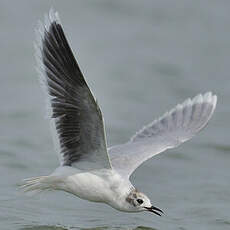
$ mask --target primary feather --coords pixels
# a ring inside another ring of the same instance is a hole
[[[36,52],[38,67],[40,70],[43,84],[48,95],[52,121],[54,123],[53,127],[56,131],[59,148],[61,155],[61,165],[66,166],[75,166],[81,169],[90,170],[104,168],[111,168],[107,151],[103,118],[99,107],[86,83],[65,36],[57,12],[55,14],[52,9],[45,20],[45,25],[40,25],[38,33],[37,52]]]

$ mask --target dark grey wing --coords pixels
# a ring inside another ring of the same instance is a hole
[[[39,30],[39,37],[37,47],[37,58],[38,64],[49,99],[51,110],[51,117],[54,123],[58,140],[59,147],[61,154],[61,165],[74,166],[81,169],[91,170],[95,169],[111,167],[107,151],[106,142],[103,119],[100,109],[87,85],[71,50],[66,38],[57,13],[50,10],[49,16],[46,16],[44,27],[41,23]]]

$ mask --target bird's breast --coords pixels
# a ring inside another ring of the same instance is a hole
[[[112,170],[97,170],[97,171],[77,173],[72,175],[68,176],[65,181],[66,187],[68,191],[69,192],[83,199],[96,202],[103,202],[108,203],[112,199],[119,195],[121,187],[123,187],[121,185],[123,182],[122,178],[117,173]]]

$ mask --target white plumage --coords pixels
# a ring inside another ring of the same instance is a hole
[[[132,212],[149,211],[161,216],[162,211],[152,205],[148,197],[142,193],[136,190],[129,180],[129,177],[135,169],[145,161],[155,155],[168,149],[173,148],[190,139],[203,128],[206,126],[216,107],[217,97],[210,92],[203,95],[199,95],[180,104],[136,133],[127,143],[109,148],[107,149],[104,125],[102,114],[98,105],[84,78],[69,46],[59,19],[57,12],[50,10],[49,16],[45,16],[45,25],[39,22],[39,28],[37,32],[38,39],[36,45],[36,58],[38,65],[38,70],[42,80],[43,85],[47,95],[52,126],[55,139],[58,146],[58,151],[60,155],[60,166],[50,175],[26,179],[23,187],[25,191],[62,190],[73,194],[83,199],[96,202],[103,202],[120,211]]]
[[[206,125],[211,117],[216,107],[217,97],[210,92],[203,95],[198,95],[191,100],[190,98],[163,115],[163,116],[144,127],[133,136],[128,143],[121,145],[115,146],[109,149],[109,153],[113,167],[123,175],[129,177],[135,169],[145,161],[155,155],[168,149],[173,148],[190,139]]]

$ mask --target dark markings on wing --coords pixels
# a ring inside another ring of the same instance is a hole
[[[90,153],[104,151],[104,159],[101,159],[101,163],[104,167],[108,166],[109,162],[106,149],[103,122],[101,112],[85,81],[77,63],[69,46],[61,25],[57,21],[53,21],[44,31],[44,36],[42,40],[41,54],[41,58],[44,65],[45,73],[45,79],[50,99],[52,110],[52,116],[55,120],[56,129],[59,139],[61,151],[63,158],[62,164],[70,166],[77,161],[90,159]],[[95,159],[91,159],[91,161],[95,161]]]

